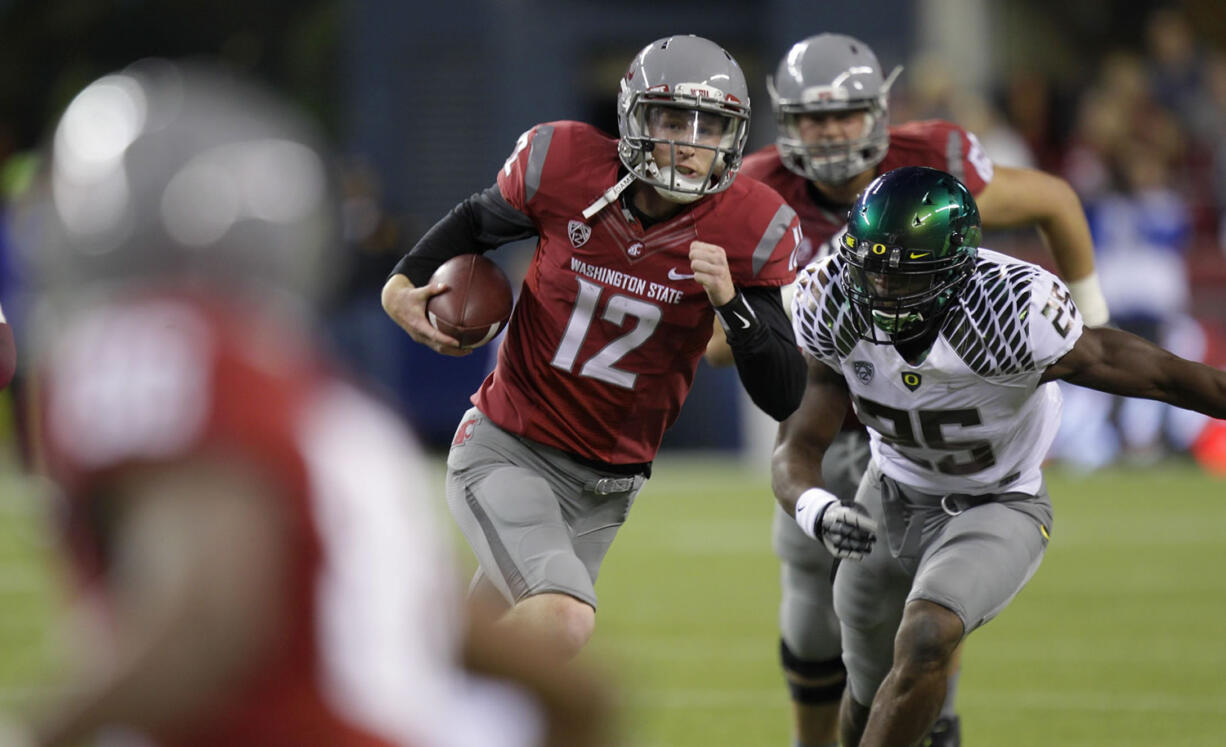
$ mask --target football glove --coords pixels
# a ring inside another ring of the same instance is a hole
[[[797,523],[807,535],[822,542],[826,549],[836,558],[858,560],[869,553],[876,538],[876,523],[863,505],[855,503],[843,504],[832,493],[820,488],[810,488],[799,497],[796,504],[795,515]]]

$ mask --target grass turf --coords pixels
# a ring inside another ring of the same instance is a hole
[[[974,634],[966,647],[959,699],[966,745],[1173,746],[1220,745],[1226,730],[1226,480],[1209,478],[1190,465],[1170,464],[1144,469],[1114,469],[1085,477],[1049,470],[1056,520],[1049,552],[1036,577],[1000,617]],[[625,726],[631,744],[641,747],[789,744],[788,704],[776,663],[777,566],[769,547],[771,501],[765,476],[732,459],[674,457],[661,459],[608,556],[597,587],[601,601],[596,635],[586,655],[612,671],[626,699]],[[42,512],[26,481],[0,479],[0,706],[12,705],[46,681],[57,654],[49,623],[58,604],[52,551],[42,535]]]

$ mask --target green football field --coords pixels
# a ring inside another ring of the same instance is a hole
[[[967,646],[959,701],[966,745],[1218,746],[1226,743],[1226,484],[1185,465],[1114,470],[1083,478],[1048,472],[1057,514],[1049,552],[1035,579],[1000,617],[973,635]],[[786,695],[776,665],[777,568],[769,547],[770,498],[764,478],[733,459],[661,459],[609,555],[597,587],[601,601],[597,632],[586,657],[611,671],[624,697],[627,743],[639,747],[788,746]],[[57,650],[48,620],[56,605],[54,569],[27,484],[9,477],[0,488],[0,707],[16,703],[46,679]]]
[[[1048,554],[1037,575],[1000,617],[975,633],[966,645],[959,700],[966,745],[1219,746],[1226,743],[1226,480],[1208,478],[1191,466],[1108,471],[1085,479],[1054,471],[1047,476],[1057,515]],[[770,497],[763,478],[747,473],[734,461],[661,461],[612,549],[597,587],[601,602],[593,655],[616,672],[627,699],[627,732],[643,747],[683,747],[702,745],[789,746],[786,696],[776,664],[777,566],[769,549]]]

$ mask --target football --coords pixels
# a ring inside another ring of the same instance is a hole
[[[491,260],[479,254],[464,254],[452,258],[438,267],[431,277],[430,283],[445,283],[449,289],[430,298],[425,309],[430,322],[438,330],[457,339],[463,348],[476,348],[489,342],[501,331],[510,317],[513,305],[513,294],[511,284],[502,269]]]

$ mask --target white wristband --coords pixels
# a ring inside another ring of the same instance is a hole
[[[814,487],[806,490],[798,497],[795,506],[794,516],[797,523],[805,534],[814,539],[818,539],[816,528],[816,522],[818,517],[827,505],[838,501],[837,496],[822,488]]]
[[[1106,300],[1102,293],[1099,281],[1095,271],[1089,275],[1076,281],[1070,281],[1066,283],[1074,303],[1080,312],[1086,326],[1095,327],[1105,325],[1109,320],[1109,311]]]

